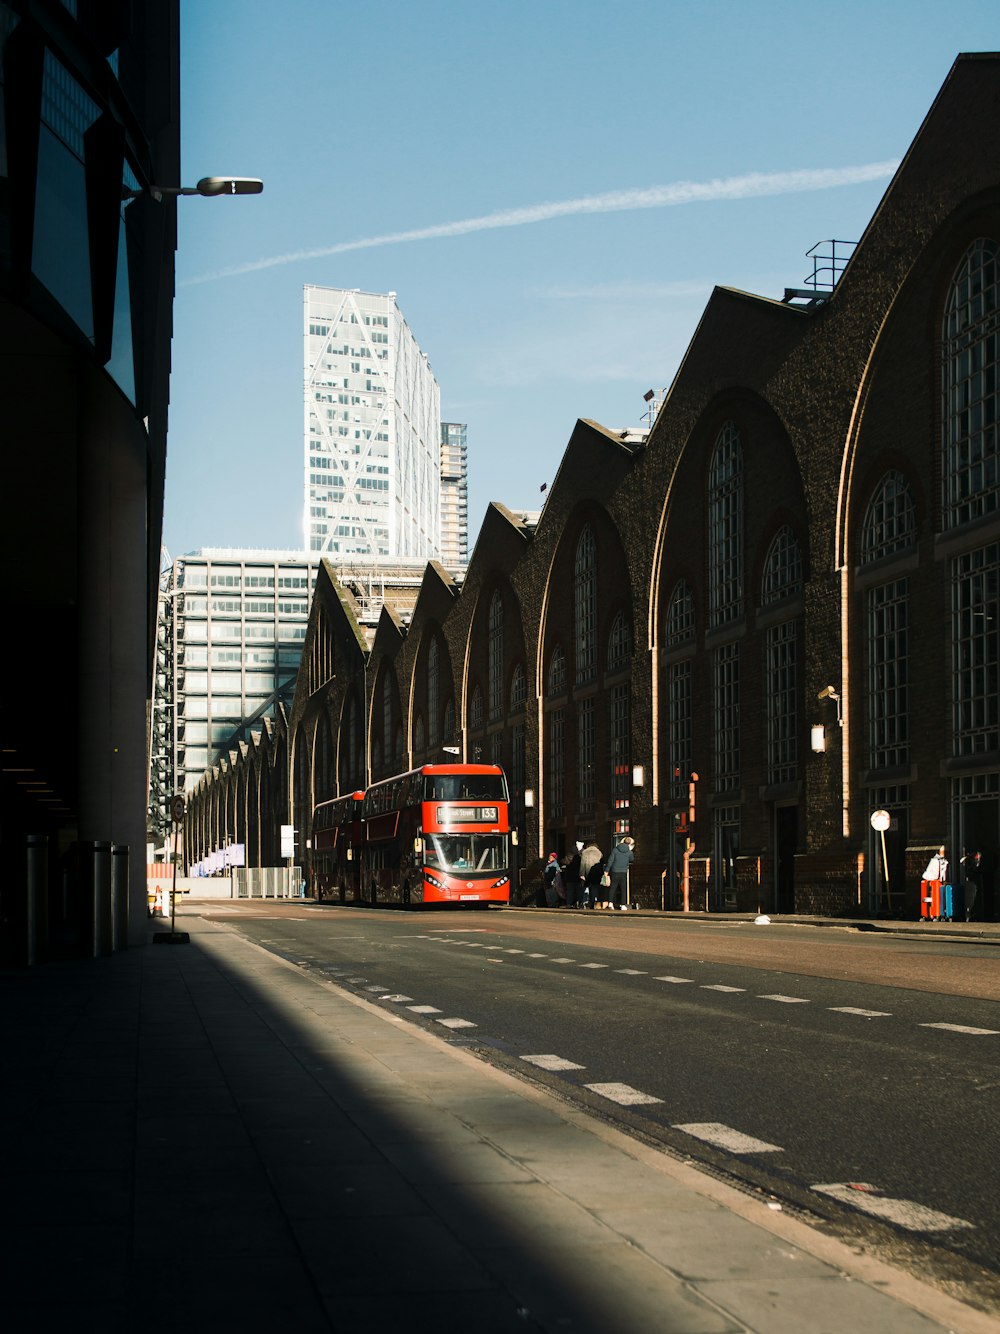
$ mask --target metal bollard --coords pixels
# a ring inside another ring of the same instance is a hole
[[[82,885],[92,894],[91,909],[91,954],[94,958],[109,955],[112,951],[113,938],[112,931],[112,886],[111,843],[102,841],[84,842],[83,847],[87,866]]]
[[[111,844],[112,948],[116,951],[126,949],[128,944],[129,900],[129,845],[121,844]]]
[[[29,834],[27,838],[26,888],[27,898],[27,929],[26,950],[28,967],[40,963],[47,938],[48,897],[48,854],[49,840],[47,835]]]

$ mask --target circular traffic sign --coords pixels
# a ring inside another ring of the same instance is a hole
[[[179,823],[183,821],[185,812],[185,797],[181,794],[177,794],[172,798],[171,805],[171,815],[174,822]]]
[[[871,827],[876,831],[883,832],[889,828],[891,821],[891,816],[886,810],[878,810],[873,812],[870,818]]]

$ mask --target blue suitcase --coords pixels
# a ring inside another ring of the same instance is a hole
[[[940,916],[939,920],[951,922],[954,918],[954,891],[953,886],[949,883],[943,883],[941,886],[940,897]]]

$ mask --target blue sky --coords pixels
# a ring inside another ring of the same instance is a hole
[[[262,177],[259,197],[181,200],[164,538],[172,556],[204,546],[302,547],[302,284],[398,292],[399,305],[439,380],[444,419],[469,422],[470,543],[491,500],[535,509],[579,416],[617,428],[641,423],[646,390],[668,387],[715,283],[778,297],[810,269],[803,253],[822,238],[859,238],[958,52],[1000,49],[997,0],[844,0],[835,7],[806,0],[505,0],[370,0],[363,5],[312,0],[181,0],[183,183],[219,173]]]

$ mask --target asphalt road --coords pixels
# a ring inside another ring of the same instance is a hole
[[[985,944],[932,942],[799,926],[697,923],[593,913],[374,913],[336,907],[228,905],[217,914],[270,950],[559,1093],[637,1135],[693,1160],[961,1293],[1000,1310],[1000,1161],[1000,949]]]

